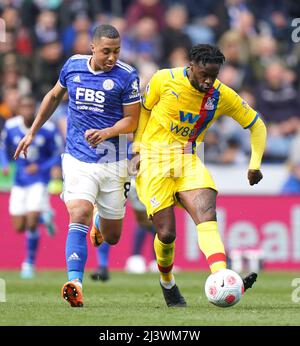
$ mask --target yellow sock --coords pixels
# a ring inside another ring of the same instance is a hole
[[[156,254],[156,258],[161,277],[162,280],[167,283],[172,281],[172,279],[174,279],[172,272],[173,264],[174,260],[175,246],[175,240],[171,243],[167,244],[164,243],[159,240],[157,234],[155,235],[154,244],[154,249]]]
[[[197,225],[198,237],[198,243],[201,250],[204,254],[211,271],[213,273],[221,269],[226,269],[226,258],[224,246],[219,233],[217,223],[216,221],[208,221],[210,222],[205,222]]]

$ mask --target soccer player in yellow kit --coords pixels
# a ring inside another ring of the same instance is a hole
[[[257,184],[262,178],[260,166],[266,140],[266,128],[258,113],[251,108],[245,101],[230,88],[219,81],[217,77],[225,58],[221,51],[215,46],[201,44],[193,47],[190,54],[191,63],[189,67],[159,70],[152,78],[145,91],[139,123],[135,136],[133,151],[137,153],[136,163],[139,168],[136,183],[139,198],[144,203],[157,231],[154,244],[160,276],[160,283],[168,307],[185,307],[186,303],[177,286],[172,272],[176,233],[173,207],[177,203],[184,207],[191,216],[197,227],[199,247],[205,256],[212,273],[226,268],[226,258],[224,246],[219,234],[216,218],[216,201],[217,189],[209,172],[196,154],[196,145],[203,141],[206,131],[221,114],[232,117],[244,128],[251,131],[251,156],[248,173],[249,185]],[[251,288],[258,274],[252,273],[243,279],[245,289]]]

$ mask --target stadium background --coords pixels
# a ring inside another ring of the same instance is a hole
[[[257,0],[175,1],[137,0],[133,1],[67,0],[36,1],[2,0],[0,4],[1,29],[0,42],[0,131],[7,119],[16,115],[20,95],[33,92],[39,102],[57,80],[59,71],[67,57],[73,54],[89,54],[89,35],[93,26],[98,23],[108,23],[117,26],[123,40],[120,59],[138,68],[143,89],[151,75],[159,68],[182,66],[188,64],[188,49],[198,42],[217,44],[222,48],[227,60],[218,78],[237,91],[256,109],[263,115],[268,128],[268,142],[262,168],[265,178],[258,186],[248,187],[246,176],[249,153],[249,136],[228,118],[223,118],[215,124],[206,136],[205,151],[205,162],[210,169],[219,189],[218,210],[221,231],[228,249],[261,250],[265,260],[265,268],[290,269],[300,268],[300,120],[299,96],[300,44],[292,41],[292,19],[300,17],[300,3],[290,0],[266,0],[262,3]],[[7,177],[0,173],[0,268],[19,268],[23,255],[23,238],[14,233],[8,213],[8,200],[11,183],[11,175]],[[58,230],[57,238],[51,239],[43,234],[41,249],[37,261],[37,268],[65,268],[64,249],[68,217],[65,209],[57,194],[51,196]],[[190,221],[182,210],[177,210],[177,229],[178,237],[175,264],[181,268],[207,268],[196,246],[196,234]],[[121,243],[111,249],[111,267],[121,269],[130,253],[135,222],[129,204]],[[64,137],[66,116],[66,103],[62,103],[52,118]],[[147,260],[151,258],[151,236],[143,250]],[[95,252],[90,249],[88,267],[95,266]]]

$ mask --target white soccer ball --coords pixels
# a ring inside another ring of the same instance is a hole
[[[217,272],[210,275],[207,279],[205,285],[205,293],[208,301],[215,305],[219,307],[229,307],[234,305],[238,303],[242,297],[244,293],[244,286],[242,278],[235,272],[229,269],[222,269]]]
[[[125,270],[127,273],[136,274],[142,274],[146,273],[147,268],[146,266],[146,262],[143,256],[139,255],[131,255],[127,260],[125,264]]]

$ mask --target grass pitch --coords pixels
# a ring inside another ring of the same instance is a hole
[[[66,280],[66,274],[58,271],[38,272],[37,277],[29,281],[20,280],[18,272],[6,272],[0,272],[0,277],[6,281],[6,302],[0,302],[0,326],[70,326],[74,325],[91,326],[194,326],[221,325],[243,326],[300,325],[300,316],[299,312],[300,304],[296,286],[292,287],[293,279],[300,277],[300,273],[292,272],[261,272],[254,287],[246,292],[244,297],[236,306],[224,309],[213,306],[207,302],[204,292],[204,282],[209,273],[197,272],[184,272],[176,274],[176,281],[189,306],[184,309],[166,308],[158,281],[158,274],[132,275],[119,272],[112,272],[110,281],[104,283],[100,282],[93,282],[86,273],[84,284],[84,308],[71,308],[60,296],[60,288]]]

